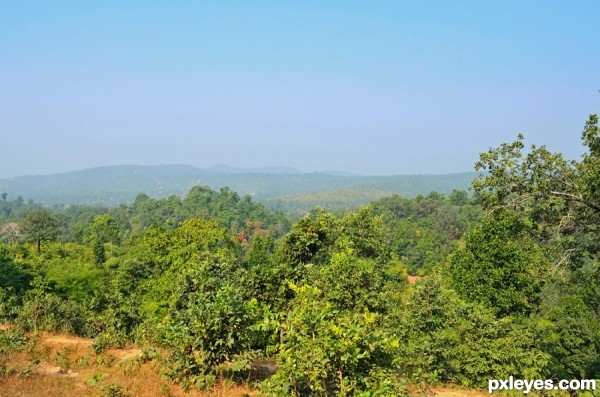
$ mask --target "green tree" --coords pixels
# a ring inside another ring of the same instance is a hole
[[[180,287],[176,292],[177,298],[170,310],[167,319],[159,325],[161,336],[161,343],[170,350],[171,354],[167,361],[167,372],[170,377],[185,386],[192,384],[199,388],[210,388],[217,379],[215,375],[227,369],[238,370],[249,370],[250,362],[242,356],[250,347],[251,326],[256,322],[256,300],[245,300],[240,289],[226,283],[218,286],[203,283],[204,273],[203,269],[199,271],[190,271],[181,278]]]
[[[282,342],[278,347],[277,361],[279,369],[273,378],[263,384],[270,395],[317,396],[343,396],[376,395],[397,396],[404,395],[399,379],[400,375],[396,369],[394,358],[399,354],[399,340],[382,325],[382,316],[366,311],[347,311],[339,309],[327,301],[325,292],[307,285],[299,286],[289,285],[296,295],[290,306],[290,310],[285,321],[282,325]]]
[[[140,261],[152,262],[148,269],[155,274],[142,285],[142,312],[148,319],[146,324],[154,330],[158,342],[168,350],[167,375],[184,386],[195,385],[202,388],[209,387],[214,383],[217,374],[226,370],[247,369],[249,361],[240,356],[250,345],[251,326],[255,321],[255,300],[247,299],[241,287],[242,274],[241,253],[231,236],[213,220],[189,219],[176,229],[149,229],[143,237]],[[235,369],[227,366],[234,363]]]
[[[493,212],[476,228],[467,234],[465,248],[457,251],[450,259],[450,271],[454,288],[466,300],[480,303],[495,310],[499,316],[514,314],[528,314],[538,306],[540,299],[540,292],[546,267],[542,250],[529,235],[529,228],[515,213],[505,210]]]
[[[542,332],[541,346],[552,358],[551,373],[561,378],[598,378],[600,374],[600,324],[595,317],[593,312],[585,305],[581,297],[561,291],[553,286],[552,292],[556,297],[547,301],[542,308],[538,327]]]
[[[383,225],[383,218],[374,214],[373,209],[368,206],[362,206],[359,210],[348,213],[342,220],[341,225],[341,233],[346,241],[350,243],[358,257],[377,259],[381,261],[386,261],[390,259],[390,247],[385,235]]]
[[[512,376],[529,379],[543,377],[547,372],[550,357],[539,348],[539,335],[536,331],[537,327],[532,327],[524,317],[506,317],[498,319],[491,310],[476,303],[465,302],[451,289],[444,285],[442,278],[437,274],[432,274],[414,286],[405,297],[406,303],[401,309],[401,316],[396,320],[397,334],[401,341],[401,353],[398,357],[400,368],[414,383],[434,384],[441,381],[456,383],[471,387],[475,386],[484,387],[489,379]]]
[[[335,308],[357,312],[369,311],[374,312],[384,312],[388,305],[398,304],[402,302],[390,300],[388,294],[391,290],[385,287],[399,287],[399,285],[386,285],[386,275],[381,267],[373,259],[359,258],[352,254],[351,252],[335,253],[329,263],[319,268],[311,279],[312,283],[318,288],[326,292],[323,297],[333,304]]]
[[[466,191],[462,190],[458,190],[454,189],[451,193],[448,198],[451,204],[461,206],[466,205],[468,202],[468,196]]]
[[[600,251],[599,227],[600,222],[600,134],[597,115],[591,115],[585,125],[582,135],[582,142],[588,149],[579,162],[565,160],[561,153],[552,153],[545,147],[532,145],[528,153],[524,153],[523,135],[519,135],[515,142],[505,143],[482,154],[475,168],[483,173],[473,182],[473,187],[486,209],[506,208],[515,210],[531,219],[537,226],[537,238],[546,245],[547,253],[552,259],[556,268],[579,261],[587,253]]]
[[[93,223],[88,227],[86,239],[92,246],[96,265],[100,265],[105,262],[106,258],[105,244],[110,243],[114,244],[118,242],[119,233],[119,229],[115,220],[109,214],[103,214],[95,217]]]
[[[331,214],[317,207],[311,214],[299,220],[293,227],[290,233],[287,234],[284,240],[283,249],[286,260],[296,267],[300,265],[313,264],[320,264],[327,263],[331,255],[336,240],[339,235],[339,220]]]
[[[30,212],[27,214],[22,226],[23,231],[29,240],[36,243],[37,251],[38,256],[41,252],[41,246],[42,242],[52,241],[57,239],[60,229],[60,224],[55,215],[48,211],[43,209]]]
[[[190,269],[205,268],[203,284],[208,289],[211,284],[216,288],[227,280],[234,282],[234,269],[238,267],[239,248],[226,230],[219,227],[217,222],[198,219],[185,220],[179,228],[167,230],[160,228],[152,228],[146,231],[142,239],[137,261],[147,264],[147,268],[156,275],[154,279],[149,280],[144,295],[145,302],[143,309],[153,313],[158,316],[164,316],[168,308],[177,298],[175,294],[181,275]]]
[[[493,214],[511,212],[530,227],[513,237],[522,241],[517,245],[514,241],[505,247],[506,251],[515,251],[503,256],[515,258],[524,253],[521,263],[528,263],[527,246],[535,242],[551,266],[543,281],[546,285],[540,297],[536,291],[526,297],[528,307],[539,297],[540,303],[538,328],[542,330],[540,345],[552,358],[551,372],[560,377],[596,377],[600,368],[598,337],[600,306],[600,134],[597,115],[591,115],[585,124],[581,140],[587,149],[579,161],[565,160],[562,154],[550,152],[546,147],[532,145],[526,152],[522,134],[513,143],[505,143],[482,154],[476,166],[482,173],[473,183],[474,190],[486,210]],[[454,280],[460,289],[460,273],[468,277],[468,254],[460,254],[455,260],[465,271],[455,273]],[[477,283],[485,284],[491,275],[474,274],[470,283],[476,290],[470,294],[478,294]],[[486,243],[481,240],[481,253],[498,245],[497,240]],[[517,289],[526,292],[526,283]],[[469,291],[463,290],[463,295],[468,296]],[[479,275],[483,281],[475,282]],[[499,291],[499,297],[506,295]]]

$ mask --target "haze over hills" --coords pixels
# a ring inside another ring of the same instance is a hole
[[[0,179],[0,192],[5,192],[12,198],[19,196],[46,205],[71,204],[95,204],[109,206],[133,201],[140,192],[156,198],[168,197],[173,194],[184,196],[194,185],[210,186],[213,190],[228,187],[241,195],[249,195],[273,209],[279,209],[289,213],[293,210],[304,210],[317,205],[330,208],[345,207],[354,207],[384,196],[396,194],[406,197],[413,197],[433,191],[446,194],[455,189],[466,189],[477,173],[471,172],[441,175],[364,176],[332,171],[308,173],[285,167],[253,169],[243,169],[220,165],[205,170],[187,165],[158,165],[154,166],[118,165],[55,174],[24,176],[8,179]]]
[[[291,167],[266,167],[246,168],[242,168],[234,167],[224,164],[219,164],[206,168],[206,170],[222,173],[232,174],[249,173],[277,174],[300,174],[305,172]]]

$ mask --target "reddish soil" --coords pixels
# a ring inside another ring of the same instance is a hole
[[[409,275],[408,278],[408,283],[411,284],[415,284],[415,283],[423,278],[422,276],[413,275]]]

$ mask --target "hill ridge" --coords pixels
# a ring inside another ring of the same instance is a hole
[[[286,211],[290,207],[303,207],[314,204],[314,199],[302,204],[307,195],[317,195],[320,205],[326,207],[333,203],[337,206],[353,207],[387,195],[398,194],[408,198],[434,191],[445,194],[455,189],[467,189],[471,180],[478,174],[471,172],[439,174],[385,175],[379,176],[345,175],[318,172],[304,173],[221,172],[182,164],[148,165],[127,164],[123,165],[105,166],[54,174],[21,176],[9,179],[0,179],[0,193],[7,193],[10,198],[22,197],[45,205],[74,204],[92,204],[110,206],[132,202],[138,193],[145,193],[151,197],[162,198],[172,195],[185,195],[193,186],[202,185],[217,190],[226,186],[241,195],[249,195],[270,207]]]

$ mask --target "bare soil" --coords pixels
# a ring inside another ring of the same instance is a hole
[[[179,386],[160,376],[154,362],[141,363],[137,358],[142,356],[141,348],[131,346],[121,349],[110,349],[100,355],[95,355],[92,348],[93,340],[66,335],[45,333],[37,336],[32,347],[9,355],[6,365],[11,371],[9,375],[0,376],[0,397],[96,397],[102,395],[104,390],[113,385],[118,385],[122,391],[133,397],[150,397],[157,396],[180,397],[243,397],[256,395],[255,391],[247,387],[225,383],[207,392],[195,390],[183,391]],[[490,394],[479,391],[447,387],[437,387],[424,390],[411,390],[411,395],[427,397],[484,397]],[[276,367],[272,362],[256,362],[255,369],[265,377],[271,375]],[[7,325],[3,324],[1,329],[8,329]]]
[[[489,396],[489,394],[481,391],[460,389],[459,388],[439,387],[437,388],[433,388],[428,394],[428,396],[437,397],[482,397]]]
[[[255,395],[252,390],[238,385],[223,384],[207,392],[203,392],[193,389],[185,392],[179,386],[160,376],[156,364],[152,362],[142,363],[136,359],[142,355],[142,350],[136,347],[127,347],[123,349],[110,349],[100,355],[95,355],[92,348],[93,340],[66,335],[43,333],[34,338],[35,343],[22,351],[10,354],[5,363],[10,372],[5,376],[0,376],[0,397],[95,397],[100,395],[111,386],[116,385],[124,392],[133,397],[167,396],[172,397],[210,397],[224,396],[238,397]]]

